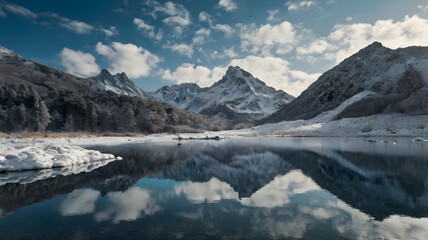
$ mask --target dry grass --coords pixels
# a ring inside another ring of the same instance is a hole
[[[93,137],[143,137],[147,135],[140,133],[112,133],[108,132],[104,133],[80,132],[37,132],[21,131],[23,132],[13,133],[1,133],[0,131],[0,138],[70,138]]]

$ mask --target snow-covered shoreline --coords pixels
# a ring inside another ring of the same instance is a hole
[[[100,161],[113,160],[120,160],[122,157],[116,157],[111,154],[104,154],[98,151],[88,150],[74,144],[66,144],[55,141],[55,139],[6,139],[4,138],[0,140],[0,172],[12,172],[28,170],[35,170],[67,167]]]
[[[272,124],[268,124],[246,129],[214,132],[179,134],[183,137],[194,137],[217,136],[230,139],[238,138],[303,136],[308,137],[361,137],[365,138],[372,137],[382,138],[395,137],[410,137],[424,140],[428,139],[428,115],[409,116],[396,114],[390,115],[377,115],[361,118],[352,118],[337,120],[332,120],[337,111],[331,111],[310,120],[288,121]],[[117,145],[127,143],[172,143],[176,141],[177,136],[170,134],[154,134],[144,137],[104,137],[52,138],[0,138],[0,172],[5,172],[65,167],[105,160],[115,160],[122,159],[109,154],[104,154],[98,151],[88,150],[83,147],[94,145]]]

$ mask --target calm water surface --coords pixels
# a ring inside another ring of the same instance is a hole
[[[402,139],[386,142],[369,142],[363,139],[325,138],[257,138],[249,139],[210,141],[185,141],[181,147],[174,144],[129,144],[117,146],[94,146],[90,148],[122,156],[124,160],[88,167],[86,172],[74,174],[66,169],[50,178],[43,179],[47,172],[28,172],[16,174],[0,174],[0,239],[339,239],[428,239],[428,144]]]

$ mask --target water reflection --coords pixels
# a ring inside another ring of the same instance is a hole
[[[295,139],[275,139],[264,142],[260,140],[251,142],[233,141],[222,141],[214,143],[198,142],[181,146],[169,145],[128,145],[111,147],[105,146],[94,147],[102,151],[124,156],[124,161],[114,162],[89,172],[51,178],[24,184],[18,183],[7,183],[0,187],[0,213],[8,216],[0,219],[0,228],[18,221],[25,222],[26,212],[39,212],[31,217],[57,219],[56,227],[61,229],[74,224],[69,230],[77,229],[88,238],[110,238],[123,237],[123,231],[132,232],[129,238],[140,236],[146,238],[208,238],[275,239],[288,238],[331,239],[426,239],[428,235],[428,175],[427,147],[418,143],[398,146],[399,151],[391,144],[368,143],[364,140],[322,139],[315,140]],[[30,231],[35,237],[45,233],[35,230],[36,221],[19,227],[23,237]],[[19,228],[6,229],[5,237],[16,237]],[[49,232],[51,238],[62,238],[66,232]],[[76,223],[73,218],[81,219],[82,223]],[[357,151],[358,146],[365,148]]]

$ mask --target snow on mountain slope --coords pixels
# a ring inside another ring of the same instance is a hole
[[[169,87],[164,87],[151,94],[153,98],[171,103],[193,112],[201,113],[208,116],[212,116],[220,114],[230,119],[250,116],[255,119],[265,117],[274,112],[286,104],[292,101],[294,97],[280,90],[276,90],[253,76],[249,73],[239,67],[234,67],[230,66],[222,79],[211,86],[206,88],[201,88],[195,84],[186,83]]]
[[[342,62],[337,66],[325,73],[296,99],[262,121],[266,123],[303,119],[307,120],[313,118],[321,113],[334,109],[353,96],[364,91],[369,91],[375,93],[358,100],[345,108],[337,115],[336,119],[355,117],[363,117],[381,113],[428,114],[428,47],[411,47],[393,50],[385,47],[380,43],[375,42]]]
[[[203,89],[194,83],[184,83],[182,84],[169,86],[165,86],[161,88],[155,92],[150,94],[151,97],[160,100],[173,104],[180,107],[180,108],[184,109],[191,104],[193,100],[200,95]]]
[[[88,78],[88,80],[96,84],[100,85],[106,90],[108,90],[118,94],[125,95],[136,96],[144,98],[146,94],[143,90],[136,86],[134,82],[129,79],[125,73],[117,73],[116,75],[112,75],[107,69],[103,69],[99,75],[92,77]]]

